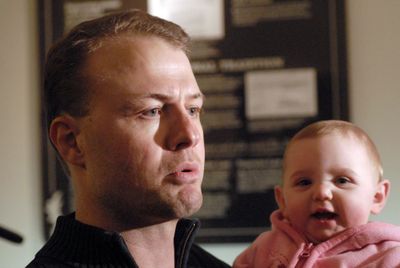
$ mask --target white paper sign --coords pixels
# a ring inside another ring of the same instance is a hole
[[[224,38],[224,17],[223,0],[148,0],[148,12],[153,15],[172,21],[180,26],[194,39],[220,39]]]
[[[121,8],[122,4],[121,0],[109,0],[105,1],[94,1],[72,2],[66,2],[64,5],[64,20],[65,26],[64,24],[65,32],[69,30],[80,22],[96,18],[105,15],[106,11],[117,10]]]
[[[303,68],[299,69],[290,69],[262,71],[253,71],[245,73],[245,111],[247,119],[283,118],[281,117],[307,117],[316,116],[318,113],[317,88],[317,77],[316,70],[312,68]]]

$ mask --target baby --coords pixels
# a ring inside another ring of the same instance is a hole
[[[363,130],[348,121],[328,120],[311,124],[296,134],[287,145],[283,160],[283,183],[275,188],[275,196],[279,209],[271,214],[272,229],[260,235],[253,244],[238,256],[234,263],[234,268],[251,267],[400,267],[400,227],[380,222],[368,222],[370,214],[377,214],[383,209],[389,193],[390,182],[384,179],[379,154],[373,142]]]

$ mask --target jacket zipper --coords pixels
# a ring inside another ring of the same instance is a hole
[[[192,235],[193,232],[195,228],[195,223],[192,223],[191,227],[188,233],[185,238],[181,253],[180,255],[179,264],[178,268],[183,268],[183,261],[185,254],[188,242],[188,241]]]
[[[299,258],[306,258],[310,257],[313,246],[313,245],[314,244],[310,243],[308,244],[307,244],[299,256]]]
[[[304,263],[305,262],[307,258],[311,256],[311,252],[313,248],[313,244],[311,243],[307,243],[309,244],[304,245],[302,252],[299,254],[298,259],[299,259],[297,263],[295,265],[296,268],[301,267],[303,267]]]

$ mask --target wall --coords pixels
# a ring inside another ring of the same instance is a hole
[[[12,244],[4,240],[0,240],[0,267],[23,267],[43,242],[41,238],[40,211],[40,175],[39,120],[37,49],[36,14],[34,1],[24,0],[0,0],[0,31],[2,38],[0,45],[0,122],[2,126],[0,132],[0,225],[9,227],[25,236],[25,242],[21,245]],[[400,181],[398,173],[400,146],[396,139],[400,136],[400,123],[396,119],[400,114],[400,84],[398,79],[400,75],[400,36],[399,32],[400,22],[400,0],[347,0],[348,46],[350,110],[352,120],[367,131],[375,141],[382,155],[386,177],[392,180],[392,190],[389,202],[383,213],[373,218],[400,225],[400,215],[397,210],[400,199]],[[232,262],[235,257],[247,244],[205,245],[205,247],[228,262]]]
[[[42,243],[39,202],[40,202],[40,179],[39,116],[38,73],[37,53],[36,8],[35,1],[27,0],[0,0],[0,32],[1,36],[0,49],[0,121],[1,125],[0,136],[0,226],[9,228],[23,235],[26,240],[21,244],[13,244],[0,238],[0,267],[24,267]]]
[[[399,160],[400,144],[398,140],[400,136],[400,122],[397,116],[400,116],[400,81],[400,29],[400,1],[394,0],[386,0],[380,1],[376,0],[360,1],[348,0],[347,5],[349,64],[349,82],[351,105],[351,117],[354,122],[367,131],[375,142],[381,154],[382,158],[385,177],[391,180],[392,186],[389,202],[382,213],[373,219],[388,221],[400,225],[400,215],[398,211],[400,200],[400,179]]]

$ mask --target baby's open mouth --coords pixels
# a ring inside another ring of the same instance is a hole
[[[327,211],[322,211],[324,212],[316,212],[311,215],[312,217],[317,219],[320,220],[331,220],[336,218],[337,216],[337,214],[336,213]]]

